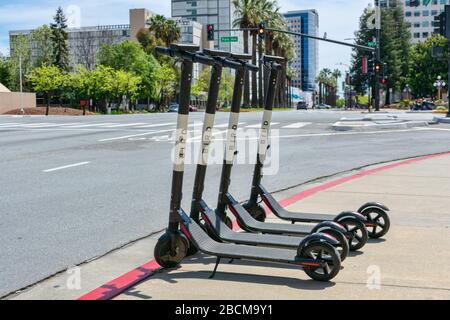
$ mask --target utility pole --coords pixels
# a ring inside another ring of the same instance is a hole
[[[22,54],[20,51],[19,58],[19,70],[20,76],[19,74],[20,88],[20,111],[22,115],[24,114],[23,99],[23,87],[22,70]]]
[[[379,0],[378,0],[376,1],[375,2],[375,7],[376,21],[375,25],[376,31],[375,37],[376,39],[375,62],[380,62],[381,60],[381,50],[380,46],[381,34],[381,9],[380,5]],[[374,90],[373,94],[375,103],[375,111],[380,111],[380,80],[379,73],[375,72],[374,80],[375,80],[374,86]]]

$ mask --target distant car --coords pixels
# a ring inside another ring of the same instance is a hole
[[[322,110],[326,110],[331,109],[331,106],[325,104],[321,104],[317,106],[317,109]]]
[[[306,103],[302,101],[300,101],[297,105],[297,110],[308,110],[308,107]]]
[[[193,106],[189,106],[189,112],[198,112],[198,111],[197,107]]]
[[[169,107],[168,112],[171,113],[177,113],[179,110],[179,105],[177,104],[171,104]]]

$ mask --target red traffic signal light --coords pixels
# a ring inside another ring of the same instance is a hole
[[[208,24],[207,27],[207,35],[208,41],[213,41],[215,40],[214,31],[214,25],[212,24]]]
[[[385,78],[381,78],[380,83],[383,85],[385,85],[387,81]]]

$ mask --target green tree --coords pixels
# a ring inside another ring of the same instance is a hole
[[[35,53],[36,55],[33,60],[33,67],[39,67],[43,65],[51,65],[54,61],[53,56],[54,52],[53,33],[52,29],[48,25],[44,25],[32,31],[30,36],[32,41],[35,48]]]
[[[9,89],[12,91],[19,91],[20,87],[20,63],[22,66],[22,75],[28,74],[32,68],[31,61],[31,52],[29,40],[25,35],[19,35],[12,38],[11,43],[13,49],[12,54],[9,60],[10,74],[10,85]],[[25,77],[23,77],[23,82],[24,90],[27,90],[28,88]]]
[[[160,40],[167,47],[169,47],[171,43],[177,42],[181,36],[181,31],[178,25],[175,21],[168,19],[161,15],[156,15],[151,17],[149,21],[149,30],[157,40]]]
[[[44,65],[34,69],[27,75],[28,82],[29,80],[33,88],[36,92],[43,93],[46,98],[46,116],[49,116],[50,102],[53,97],[63,86],[64,82],[64,78],[63,73],[61,69],[55,66],[50,66]]]
[[[0,83],[9,88],[11,79],[11,75],[10,71],[11,71],[9,59],[0,54]]]
[[[157,106],[159,111],[163,110],[167,106],[170,101],[168,100],[174,95],[175,91],[177,76],[172,66],[167,64],[163,64],[159,69],[158,67],[155,77],[157,85],[157,92],[158,102]]]
[[[61,7],[59,7],[54,18],[54,22],[50,26],[52,31],[53,53],[53,63],[57,66],[62,70],[67,71],[69,70],[69,56],[68,39],[68,35],[65,29],[67,28],[67,20]]]
[[[403,6],[398,1],[391,1],[391,6],[382,9],[381,28],[382,26],[380,43],[381,51],[381,60],[385,65],[385,74],[387,82],[385,88],[387,93],[386,100],[389,101],[389,89],[400,90],[405,85],[409,67],[410,37],[410,32],[409,27],[404,18]],[[352,66],[351,70],[352,76],[352,85],[354,85],[356,91],[362,94],[365,92],[366,84],[372,82],[371,78],[368,74],[364,75],[361,68],[363,56],[367,57],[369,65],[373,65],[374,61],[373,56],[367,52],[359,49],[354,49],[352,57]],[[361,16],[359,30],[355,33],[356,39],[356,43],[360,45],[366,45],[374,39],[375,35],[375,31],[368,22],[373,13],[370,8],[366,8]]]
[[[408,83],[415,97],[423,97],[431,95],[436,92],[436,88],[433,85],[439,75],[444,79],[448,79],[448,41],[445,37],[438,35],[433,35],[432,37],[423,42],[414,45],[411,51],[410,61],[410,68],[408,78]],[[443,47],[444,53],[442,57],[432,57],[432,50],[433,46],[439,47]]]

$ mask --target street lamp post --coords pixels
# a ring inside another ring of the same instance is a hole
[[[407,100],[411,100],[410,94],[411,92],[411,90],[408,84],[407,83],[403,91],[405,94],[406,92],[406,98]]]
[[[434,83],[434,88],[435,86],[438,90],[438,100],[441,100],[442,98],[441,93],[442,95],[443,86],[444,88],[447,84],[442,80],[441,76],[438,76],[437,80]]]

